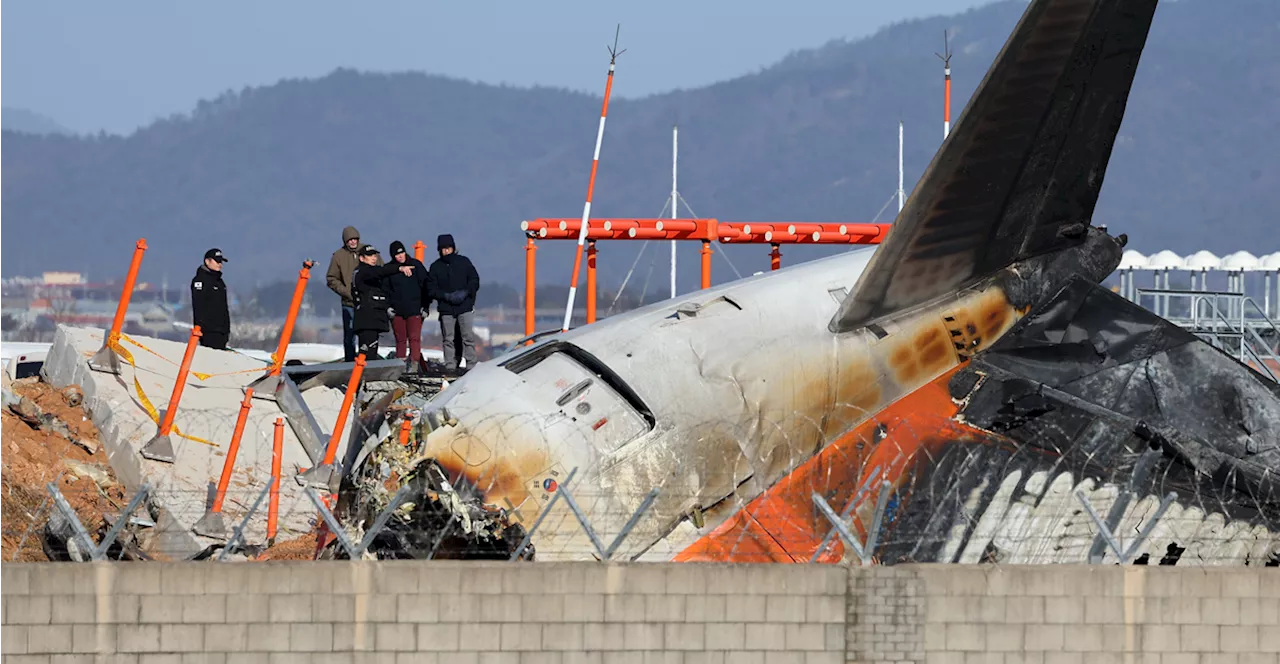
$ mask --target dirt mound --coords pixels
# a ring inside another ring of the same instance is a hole
[[[277,543],[263,552],[256,560],[314,560],[317,542],[317,534],[311,533],[294,539]]]
[[[0,553],[4,561],[41,561],[48,560],[42,548],[40,534],[53,507],[46,485],[53,481],[79,516],[86,529],[92,534],[102,525],[106,514],[119,514],[127,502],[123,488],[116,482],[92,421],[83,409],[67,402],[78,403],[79,388],[74,386],[60,391],[31,378],[12,383],[13,394],[31,400],[44,412],[63,422],[72,435],[91,444],[97,451],[91,454],[79,445],[46,427],[34,427],[5,408],[0,416],[3,468],[0,474],[0,528],[3,532]]]

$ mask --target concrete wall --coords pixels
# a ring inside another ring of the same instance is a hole
[[[609,565],[582,563],[512,565],[456,562],[406,563],[4,564],[2,572],[4,662],[27,662],[344,662],[485,663],[668,662],[676,663],[995,662],[1273,663],[1280,661],[1280,569],[1187,569],[1148,567],[994,567],[929,565],[847,570],[836,566],[766,565]]]

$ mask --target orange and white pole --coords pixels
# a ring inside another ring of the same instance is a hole
[[[119,339],[137,277],[140,266],[147,247],[145,238],[138,240],[135,245],[135,249],[118,304],[111,328],[105,345],[112,345]]]
[[[577,287],[581,271],[581,266],[588,229],[591,204],[606,121],[609,102],[615,69],[616,57],[621,54],[616,49],[616,36],[615,45],[610,51],[611,56],[603,102],[587,192],[578,238],[567,304],[561,331],[567,332],[570,328]]]
[[[285,421],[282,417],[277,417],[274,423],[273,448],[271,471],[271,482],[267,526],[267,534],[268,546],[273,545],[277,534],[281,476],[282,453]]]
[[[283,366],[292,334],[300,309],[305,291],[310,275],[310,270],[315,265],[314,261],[306,260],[299,272],[286,320],[275,352],[272,357],[273,363],[270,375],[279,375]]]
[[[943,61],[944,67],[944,140],[948,137],[950,128],[951,108],[951,76],[950,59],[952,55],[949,49],[949,41],[946,31],[944,31],[944,54],[935,54]]]
[[[425,260],[426,244],[420,240],[415,242],[413,249],[415,258],[421,262]]]

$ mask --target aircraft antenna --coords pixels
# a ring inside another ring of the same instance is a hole
[[[615,41],[612,47],[607,47],[611,57],[593,157],[587,193],[578,237],[574,263],[567,304],[561,331],[567,332],[570,328],[577,287],[580,277],[581,265],[585,242],[588,232],[590,209],[607,115],[608,107],[614,75],[616,59],[624,52],[617,49],[620,27],[619,23],[615,36]]]

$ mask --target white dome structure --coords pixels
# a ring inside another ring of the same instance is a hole
[[[1149,257],[1145,267],[1149,270],[1179,270],[1183,269],[1183,258],[1169,250],[1163,250]]]
[[[1269,271],[1280,271],[1280,252],[1277,252],[1263,256],[1259,260],[1259,269]]]
[[[1201,250],[1187,257],[1184,261],[1183,268],[1192,271],[1202,271],[1217,270],[1221,268],[1222,259],[1211,252],[1205,250]]]
[[[1124,270],[1145,269],[1148,258],[1143,254],[1133,250],[1125,250],[1117,269]]]
[[[1252,271],[1260,269],[1261,264],[1258,258],[1252,254],[1246,251],[1238,251],[1223,257],[1221,265],[1221,269],[1233,272]]]

